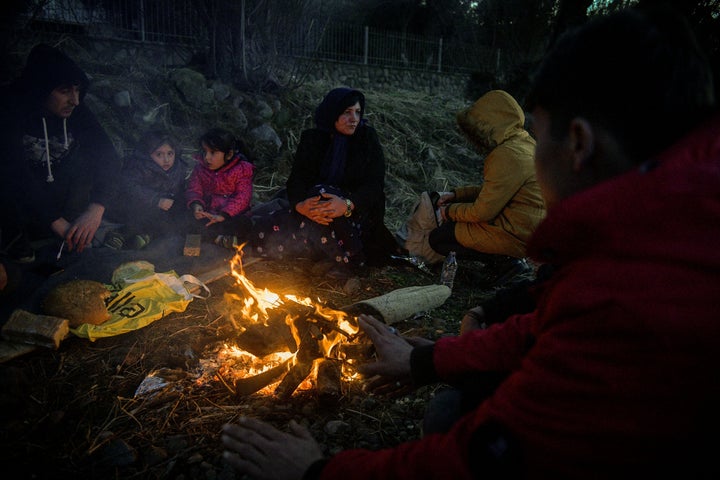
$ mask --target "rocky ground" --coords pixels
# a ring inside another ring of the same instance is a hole
[[[209,284],[212,294],[206,299],[194,299],[184,312],[169,315],[137,331],[92,341],[71,336],[57,350],[41,349],[0,364],[0,432],[0,457],[7,472],[2,477],[23,479],[104,478],[234,479],[239,477],[222,462],[219,435],[222,424],[244,415],[261,418],[283,429],[292,418],[307,426],[329,455],[346,448],[381,448],[418,438],[425,405],[438,386],[426,387],[389,398],[364,391],[362,378],[342,383],[338,395],[320,396],[312,383],[305,383],[291,396],[280,397],[274,394],[274,386],[249,395],[236,395],[224,375],[218,375],[218,350],[239,336],[225,296],[239,291],[235,279],[227,275]],[[370,267],[348,281],[327,279],[321,266],[302,261],[287,263],[260,261],[247,265],[245,274],[257,288],[309,297],[326,306],[338,308],[403,287],[437,283],[439,269],[426,273],[409,264],[400,263],[382,267]],[[436,338],[457,333],[462,312],[493,294],[495,287],[478,288],[480,277],[492,282],[476,265],[462,263],[452,295],[441,307],[421,312],[395,325],[402,334]]]

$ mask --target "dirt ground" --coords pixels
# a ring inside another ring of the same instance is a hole
[[[238,333],[227,313],[225,293],[239,291],[235,280],[228,275],[209,284],[211,295],[206,299],[194,299],[183,313],[172,313],[142,329],[93,342],[72,336],[65,340],[57,351],[43,348],[0,364],[0,458],[5,468],[4,478],[32,479],[97,478],[154,479],[232,479],[240,477],[222,462],[219,434],[222,425],[244,415],[260,418],[284,429],[292,418],[307,426],[329,455],[347,448],[377,449],[418,438],[425,405],[438,386],[426,387],[392,398],[365,392],[362,378],[342,384],[341,395],[321,398],[314,388],[296,391],[291,397],[280,399],[269,388],[247,396],[234,395],[212,368],[219,348],[235,339]],[[437,283],[439,267],[428,274],[403,261],[384,267],[368,267],[350,281],[328,279],[323,269],[308,261],[277,262],[262,260],[247,266],[244,273],[258,288],[310,297],[330,307],[338,308],[403,287]],[[442,306],[416,315],[395,325],[401,333],[435,339],[458,332],[461,313],[492,295],[496,287],[479,287],[476,267],[462,264],[451,296]],[[142,390],[156,375],[163,380],[160,388],[149,393]]]

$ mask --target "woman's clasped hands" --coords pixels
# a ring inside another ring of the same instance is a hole
[[[296,211],[313,221],[322,225],[328,225],[336,218],[343,216],[347,209],[347,203],[343,198],[337,195],[328,193],[324,193],[317,196],[313,196],[304,200],[296,205]]]

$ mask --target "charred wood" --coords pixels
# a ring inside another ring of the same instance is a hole
[[[339,361],[331,359],[321,359],[318,363],[316,391],[319,399],[321,403],[335,403],[341,395],[341,365]]]
[[[275,391],[275,395],[282,399],[286,399],[290,398],[296,389],[311,372],[312,370],[312,362],[309,363],[297,361],[299,362],[292,366],[288,372],[283,378]]]
[[[290,367],[291,358],[270,369],[255,376],[237,379],[234,385],[234,392],[236,397],[242,397],[254,393],[271,384],[288,371]]]
[[[239,335],[236,341],[238,346],[244,350],[258,357],[263,357],[272,353],[283,352],[294,352],[296,348],[295,342],[289,328],[284,321],[276,317],[269,319],[267,325],[261,324],[253,324],[247,327],[245,331]],[[291,345],[287,344],[291,341]]]

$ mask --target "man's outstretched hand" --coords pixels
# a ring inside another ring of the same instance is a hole
[[[385,323],[370,315],[361,314],[358,318],[359,326],[371,340],[375,348],[377,360],[359,366],[358,368],[361,373],[370,378],[367,387],[370,391],[383,394],[403,394],[413,389],[412,384],[410,357],[413,347],[425,344],[433,344],[430,340],[412,337],[404,337],[399,335]]]
[[[248,417],[241,417],[236,424],[224,424],[221,439],[225,448],[223,455],[224,459],[239,472],[258,480],[300,480],[310,465],[323,458],[321,449],[308,430],[294,421],[289,424],[290,432],[283,432],[264,422]]]

